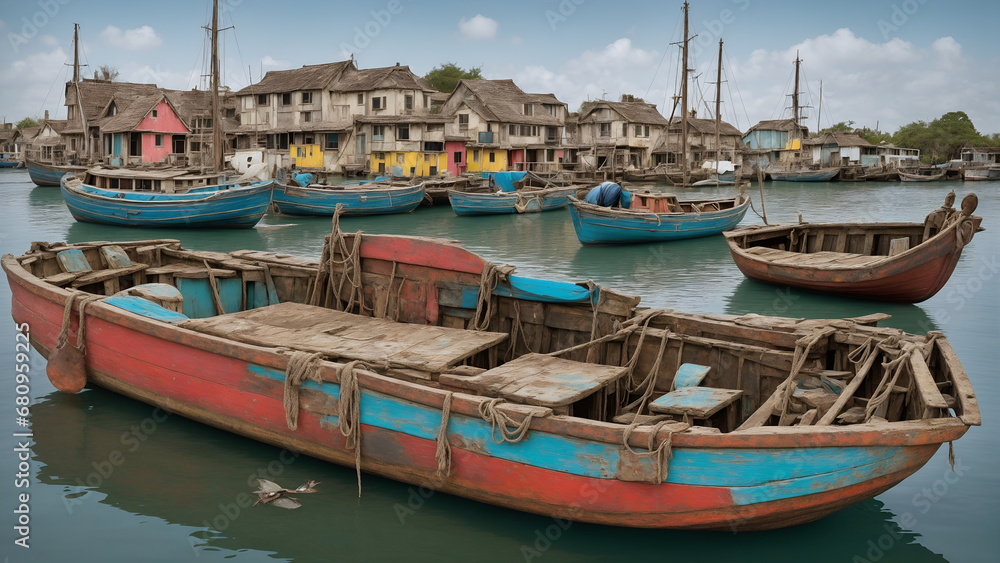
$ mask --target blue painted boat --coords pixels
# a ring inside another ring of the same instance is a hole
[[[68,208],[77,221],[121,226],[187,228],[252,228],[270,208],[273,181],[254,182],[249,184],[224,184],[193,189],[183,193],[167,193],[151,191],[104,189],[85,184],[78,176],[66,175],[61,180],[61,192]]]
[[[420,205],[424,198],[424,185],[386,182],[373,182],[362,185],[330,186],[311,185],[304,187],[276,184],[272,201],[280,214],[304,216],[332,216],[338,204],[343,204],[343,215],[380,215],[412,212]]]
[[[770,169],[766,171],[774,181],[814,182],[821,182],[830,181],[839,174],[840,169],[837,167],[812,170],[792,170]]]
[[[452,207],[457,215],[464,216],[523,213],[551,211],[564,208],[568,205],[570,197],[577,192],[579,186],[568,186],[541,189],[527,188],[512,192],[472,193],[449,190],[448,197]]]
[[[82,166],[56,165],[38,162],[26,158],[25,164],[31,179],[37,186],[46,187],[59,187],[61,178],[68,173],[76,174],[86,171],[88,167]]]
[[[614,208],[595,205],[571,197],[570,213],[578,238],[584,245],[606,245],[659,242],[714,235],[733,228],[743,219],[750,205],[750,198],[745,195],[722,199],[690,201],[678,201],[675,196],[665,194],[633,193],[630,208]]]
[[[17,168],[21,167],[23,163],[12,154],[10,153],[0,153],[0,168]]]

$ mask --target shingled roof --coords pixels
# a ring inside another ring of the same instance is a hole
[[[523,108],[524,104],[539,104],[566,105],[551,94],[541,94],[525,93],[511,80],[464,79],[459,82],[456,93],[464,86],[471,92],[472,97],[467,97],[463,100],[465,104],[488,120],[503,123],[547,125],[563,125],[562,120],[539,108],[530,116],[524,115]]]
[[[780,131],[785,131],[790,132],[794,130],[795,126],[795,121],[791,118],[786,119],[772,120],[761,121],[749,129],[746,133],[747,134],[757,130]],[[805,132],[809,129],[805,126],[800,124],[799,128]]]
[[[330,87],[334,81],[347,69],[356,69],[352,60],[314,65],[306,65],[298,69],[268,71],[260,82],[246,87],[238,91],[235,95],[253,95],[315,90],[320,90]]]
[[[427,80],[414,74],[408,66],[397,66],[366,69],[361,70],[350,68],[346,70],[341,77],[330,89],[339,92],[354,92],[369,91],[377,89],[392,89],[419,90],[430,93],[438,92]]]
[[[817,137],[804,140],[802,144],[809,145],[836,145],[842,147],[870,147],[874,145],[865,139],[856,134],[848,133],[827,133]]]
[[[715,134],[715,119],[689,118],[688,123],[689,131],[692,131],[703,134]],[[724,121],[720,121],[719,135],[730,136],[734,135],[742,138],[743,134],[734,126]],[[674,117],[668,129],[671,132],[675,132],[679,133],[682,129],[682,125],[680,117]]]
[[[667,125],[668,121],[657,109],[655,105],[643,102],[618,102],[602,100],[583,102],[579,120],[581,123],[598,121],[594,116],[595,110],[609,108],[621,115],[626,122],[639,124],[662,125]]]
[[[88,124],[92,126],[103,117],[102,113],[108,105],[112,98],[130,102],[131,100],[156,93],[160,89],[154,84],[143,84],[90,79],[83,79],[80,83],[67,83],[67,100],[76,101],[76,93],[68,90],[74,86],[80,90],[80,96],[82,105],[81,110]],[[73,120],[63,133],[82,133],[79,118]]]

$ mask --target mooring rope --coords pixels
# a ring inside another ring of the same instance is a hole
[[[518,443],[527,435],[534,413],[527,414],[520,424],[516,423],[513,418],[497,408],[499,404],[506,402],[504,398],[494,398],[480,404],[479,413],[482,419],[492,424],[491,437],[496,444],[501,444],[505,442]],[[508,427],[515,428],[511,431]]]
[[[498,267],[489,262],[485,262],[482,272],[479,287],[477,306],[470,329],[476,331],[484,331],[488,330],[495,314],[495,300],[493,296],[493,292],[501,281],[506,280],[513,268],[509,266]]]
[[[450,416],[453,393],[448,391],[443,402],[441,424],[436,439],[436,447],[435,458],[437,462],[437,468],[436,475],[440,478],[446,478],[450,475],[452,454],[447,432]]]
[[[60,332],[57,339],[56,348],[62,347],[66,345],[69,339],[69,330],[71,322],[71,313],[73,304],[78,296],[83,296],[80,300],[78,311],[78,322],[77,341],[75,347],[80,351],[82,355],[86,355],[85,334],[86,327],[85,320],[85,309],[88,304],[105,298],[106,296],[84,294],[81,292],[71,294],[67,300],[64,310],[63,319]]]
[[[361,496],[361,445],[360,422],[360,404],[361,398],[360,387],[354,370],[360,366],[363,370],[369,367],[358,359],[344,365],[339,374],[340,390],[338,401],[338,416],[340,433],[346,438],[345,444],[347,448],[355,450],[355,462],[358,485],[358,495]]]
[[[288,361],[285,374],[283,402],[286,418],[286,422],[290,430],[297,430],[299,407],[299,394],[298,390],[304,380],[311,380],[318,383],[322,382],[320,371],[320,363],[323,357],[323,353],[312,353],[301,351],[294,351]]]
[[[795,381],[801,369],[804,365],[813,346],[823,338],[830,335],[835,329],[832,327],[822,327],[816,329],[808,335],[801,338],[796,341],[796,347],[793,355],[792,366],[789,376],[786,380],[782,403],[781,416],[782,418],[786,416],[788,411],[788,405],[796,387]]]
[[[635,422],[628,425],[623,432],[623,445],[627,450],[638,458],[651,458],[653,463],[654,471],[648,482],[652,484],[661,484],[667,479],[669,470],[669,462],[672,457],[672,431],[668,432],[667,437],[654,447],[655,438],[663,427],[677,421],[665,420],[658,423],[649,431],[646,452],[637,452],[632,449],[629,443],[629,439],[632,432],[639,424]]]

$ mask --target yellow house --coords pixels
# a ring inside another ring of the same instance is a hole
[[[371,152],[371,172],[379,174],[388,174],[393,173],[393,168],[398,166],[397,173],[401,168],[402,176],[437,176],[447,172],[447,153],[441,152],[417,152],[413,151],[401,152],[391,152]]]
[[[319,144],[303,145],[290,145],[290,146],[290,154],[291,162],[298,168],[322,168],[324,164],[323,153]]]
[[[472,148],[467,150],[468,172],[498,172],[507,170],[507,151],[498,149],[476,148]]]

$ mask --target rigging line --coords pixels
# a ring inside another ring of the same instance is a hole
[[[62,72],[56,73],[54,79],[41,103],[40,108],[38,114],[40,116],[44,115],[44,107],[48,97],[53,89],[55,84],[61,77],[65,75],[67,62],[69,61],[69,57],[68,53],[65,60],[64,60]]]
[[[668,43],[662,55],[649,85],[643,97],[646,99],[650,92],[658,74],[663,62],[666,58],[670,50],[670,43]],[[676,35],[680,20],[675,21],[675,27],[672,36]],[[668,62],[668,83],[669,81],[669,69],[670,67]]]
[[[747,120],[747,124],[748,128],[752,125],[750,120],[749,115],[737,83],[734,77],[731,82],[735,84],[737,92]],[[729,59],[728,53],[724,48],[723,50],[725,58],[726,58],[727,66],[726,68],[732,68],[732,64]],[[734,113],[735,111],[735,103],[734,105]]]
[[[246,66],[242,56],[242,54],[238,39],[238,36],[235,31],[236,26],[231,13],[229,15],[229,22],[234,30],[233,35],[235,43],[237,48],[238,56],[240,61],[241,71],[242,73],[242,67]],[[252,78],[249,74],[249,67],[247,70],[247,83],[248,85],[252,84]]]
[[[771,114],[770,119],[775,119],[775,114],[778,110],[778,107],[782,107],[781,113],[777,114],[779,119],[784,113],[784,98],[788,95],[784,93],[778,100],[776,105]],[[794,70],[786,77],[786,82],[782,90],[783,93],[788,91],[790,82],[792,82],[794,74]]]

